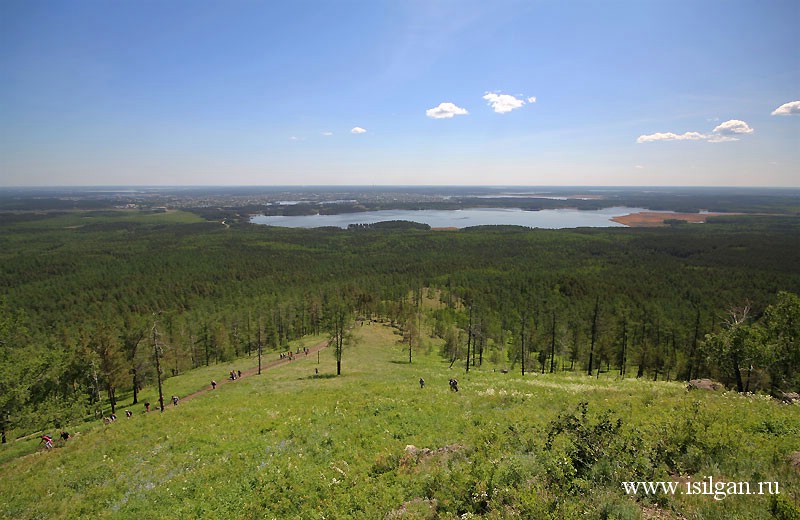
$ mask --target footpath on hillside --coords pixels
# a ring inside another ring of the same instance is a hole
[[[328,342],[326,340],[298,353],[293,353],[291,357],[287,356],[261,365],[261,371],[273,369],[301,360],[328,347]],[[209,385],[184,397],[180,398],[180,402],[187,401],[202,395],[212,390],[210,383]],[[3,462],[0,468],[13,460],[29,457],[38,453],[42,452],[43,448],[39,445],[34,452],[20,455],[20,456]],[[237,375],[237,380],[241,378],[257,375],[259,371],[258,367],[256,366],[241,373],[241,377]],[[226,378],[217,382],[217,386],[233,382],[230,378]],[[171,406],[167,406],[165,401],[165,411],[174,408]],[[32,435],[39,436],[41,432]],[[26,438],[32,437],[28,435]]]
[[[292,355],[292,357],[286,357],[266,363],[262,363],[261,371],[273,369],[298,361],[322,350],[328,347],[328,341],[325,340],[307,349],[307,351],[301,351]],[[182,402],[195,398],[212,390],[210,383],[208,386],[183,397],[179,399]],[[259,368],[255,367],[248,370],[241,372],[241,376],[237,376],[237,380],[243,378],[258,374]],[[227,378],[217,381],[217,387],[235,381]]]

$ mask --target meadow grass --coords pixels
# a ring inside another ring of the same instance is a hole
[[[407,351],[391,328],[375,324],[355,328],[358,343],[344,350],[341,376],[336,377],[332,348],[289,364],[226,384],[162,412],[141,413],[108,425],[94,423],[61,448],[20,456],[4,462],[0,494],[0,517],[12,518],[554,518],[773,518],[772,510],[796,507],[800,478],[786,457],[800,448],[800,414],[797,406],[783,405],[762,397],[722,393],[688,393],[680,383],[588,378],[580,374],[506,375],[487,363],[466,373],[439,358],[433,339],[408,362]],[[768,496],[731,496],[719,501],[708,496],[666,495],[630,497],[621,492],[622,480],[699,480],[707,476],[726,481],[779,481],[781,503]],[[249,370],[255,358],[204,368],[166,380],[165,395],[186,395],[233,370]],[[450,377],[459,379],[460,392],[449,390]],[[152,388],[141,395],[154,403]],[[307,338],[303,343],[309,347],[321,338]]]

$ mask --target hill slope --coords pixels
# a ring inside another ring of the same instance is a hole
[[[342,377],[336,377],[332,350],[301,357],[290,364],[227,384],[159,413],[143,413],[83,432],[59,448],[6,461],[0,486],[0,518],[465,518],[574,518],[582,515],[609,518],[773,518],[771,511],[797,510],[800,476],[786,459],[799,449],[800,409],[761,398],[718,393],[687,393],[682,384],[566,375],[507,375],[486,366],[469,371],[451,369],[434,353],[416,353],[413,365],[388,326],[368,325],[355,328],[359,342],[344,351]],[[623,481],[678,481],[685,492],[687,482],[709,478],[717,482],[779,481],[780,495],[728,496],[720,501],[709,495],[625,496]],[[202,373],[171,378],[166,393],[188,393],[189,381],[220,379],[232,368],[220,364]],[[459,378],[460,392],[449,391],[448,378]],[[241,360],[242,369],[249,369],[255,360]]]

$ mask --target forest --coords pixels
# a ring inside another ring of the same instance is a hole
[[[429,336],[442,339],[441,356],[466,372],[490,359],[511,371],[545,373],[566,371],[659,381],[710,377],[739,392],[761,392],[778,397],[800,390],[800,299],[800,220],[792,216],[742,216],[711,219],[707,224],[649,229],[618,228],[547,230],[495,225],[442,232],[407,223],[339,228],[293,229],[211,221],[188,211],[70,211],[12,214],[0,220],[0,406],[4,441],[48,428],[112,414],[121,395],[131,396],[162,378],[263,351],[284,351],[290,341],[308,334],[342,334],[347,323],[383,320],[397,328],[410,353]]]

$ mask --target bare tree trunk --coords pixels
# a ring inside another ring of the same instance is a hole
[[[472,313],[473,309],[471,304],[470,307],[469,315],[468,334],[467,341],[466,364],[466,372],[469,373],[471,348],[472,336]]]
[[[623,315],[623,322],[621,351],[620,362],[620,377],[624,378],[625,374],[626,358],[627,336],[627,319]]]
[[[138,384],[139,386],[138,378],[138,374],[136,368],[131,369],[132,376],[133,396],[133,400],[132,404],[138,404]]]
[[[156,364],[157,379],[159,394],[159,403],[160,411],[164,413],[164,401],[163,394],[161,373],[160,362],[160,354],[161,354],[157,339],[158,335],[157,330],[157,326],[154,319],[153,330],[152,328],[153,336],[153,343],[154,353]]]
[[[115,414],[116,405],[115,392],[115,387],[108,385],[107,392],[108,398],[111,405],[111,414]]]
[[[738,355],[734,352],[732,355],[731,360],[737,386],[737,391],[740,393],[744,392],[744,385],[740,368],[739,363]]]
[[[686,380],[689,381],[693,378],[693,373],[696,369],[695,365],[696,361],[695,357],[698,344],[700,323],[700,309],[697,310],[695,327],[693,339],[689,357],[689,364],[686,376]]]
[[[261,375],[262,369],[262,348],[261,327],[259,322],[259,326],[257,334],[258,350],[258,375]]]
[[[555,309],[552,313],[552,322],[551,345],[551,354],[550,373],[554,372],[555,347],[556,331],[556,314]]]
[[[521,332],[520,337],[521,335],[521,372],[524,377],[525,374],[525,360],[526,356],[525,347],[525,331],[526,319],[524,314],[521,321]]]
[[[593,315],[592,325],[591,332],[591,342],[589,360],[588,375],[591,376],[593,371],[594,352],[594,348],[596,340],[597,330],[597,322],[599,310],[599,297],[597,297]]]

